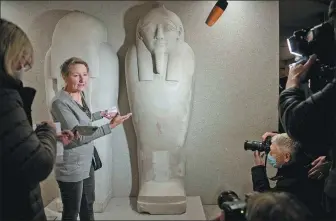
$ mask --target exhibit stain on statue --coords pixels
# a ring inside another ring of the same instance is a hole
[[[168,10],[163,5],[152,10],[138,22],[136,33],[136,43],[127,52],[125,65],[127,88],[131,110],[133,114],[133,122],[137,138],[139,162],[140,188],[137,204],[138,211],[153,214],[181,214],[186,212],[186,195],[184,186],[185,168],[185,156],[183,151],[190,117],[193,89],[193,79],[195,63],[193,51],[188,44],[184,42],[184,30],[180,18],[174,13]]]

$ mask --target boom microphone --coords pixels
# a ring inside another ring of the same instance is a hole
[[[215,24],[219,18],[224,12],[228,5],[228,2],[225,0],[218,0],[217,2],[210,13],[206,21],[206,24],[211,27],[211,26]]]

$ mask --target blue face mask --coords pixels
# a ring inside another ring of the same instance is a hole
[[[270,155],[270,153],[268,153],[267,160],[269,164],[275,168],[281,168],[282,166],[283,165],[278,166],[276,160],[273,156]]]

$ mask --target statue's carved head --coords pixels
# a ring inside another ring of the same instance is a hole
[[[168,10],[164,6],[160,6],[160,7],[152,9],[144,18],[140,20],[137,26],[137,38],[143,41],[145,45],[150,52],[154,52],[158,48],[164,48],[167,53],[175,49],[179,41],[184,41],[184,32],[182,23],[179,17],[174,13]]]
[[[143,61],[138,61],[140,80],[152,80],[152,77],[147,73],[140,73],[143,72],[148,72],[147,66],[150,64],[145,64],[144,61],[148,62],[149,60],[148,55],[153,64],[151,73],[160,74],[166,73],[172,54],[177,55],[181,47],[181,43],[184,43],[184,31],[182,23],[179,17],[174,12],[167,10],[163,5],[153,9],[143,18],[138,22],[136,32],[136,42],[138,54],[138,59]]]

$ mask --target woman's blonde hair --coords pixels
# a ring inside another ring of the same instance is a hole
[[[25,59],[25,65],[32,66],[33,62],[33,48],[31,43],[28,37],[24,31],[19,27],[13,23],[1,18],[0,23],[0,55],[1,69],[5,71],[7,74],[12,75],[14,70],[12,70],[13,64],[17,64],[21,59]]]
[[[87,70],[88,73],[89,71],[89,67],[87,63],[88,62],[86,62],[80,58],[76,57],[72,57],[68,59],[60,66],[61,74],[64,77],[68,77],[70,73],[70,68],[72,65],[81,64],[85,66]]]

